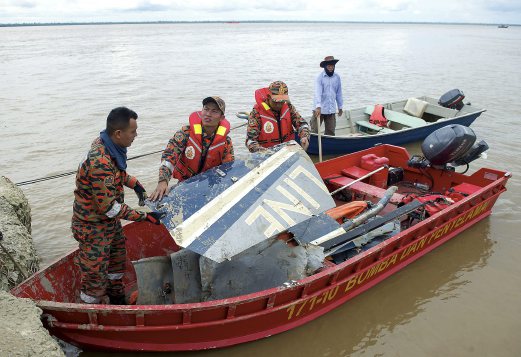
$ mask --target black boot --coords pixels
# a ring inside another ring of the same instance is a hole
[[[124,295],[112,296],[114,295],[107,295],[109,296],[109,300],[111,305],[127,305],[126,299]]]

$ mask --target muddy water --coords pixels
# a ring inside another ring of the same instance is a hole
[[[341,58],[336,70],[342,77],[347,108],[424,94],[440,95],[453,88],[464,90],[467,101],[489,109],[472,126],[480,139],[485,139],[490,147],[487,160],[473,163],[472,170],[481,165],[511,171],[513,176],[508,185],[508,192],[498,200],[491,216],[406,268],[343,306],[300,328],[266,339],[218,351],[198,352],[189,355],[228,356],[250,355],[353,356],[363,355],[404,356],[516,356],[521,354],[521,314],[520,223],[521,183],[518,134],[521,50],[521,28],[498,29],[492,26],[330,24],[185,24],[178,25],[86,26],[29,28],[0,28],[0,173],[16,182],[74,170],[91,142],[103,127],[107,113],[115,106],[126,105],[138,112],[139,135],[128,154],[134,156],[162,149],[174,131],[187,121],[189,113],[200,108],[200,100],[209,95],[221,95],[227,103],[227,115],[234,127],[242,123],[233,113],[251,109],[254,90],[274,80],[286,80],[293,103],[304,114],[310,113],[314,79],[320,69],[317,65],[326,54]],[[34,241],[45,266],[76,246],[69,229],[74,178],[67,177],[23,187],[32,207]],[[155,187],[159,153],[129,162],[129,172],[139,178],[150,192]],[[238,155],[244,156],[244,127],[231,132]],[[258,45],[267,30],[285,40]],[[133,192],[128,192],[127,203],[137,205]],[[106,356],[110,354],[82,352],[81,356]],[[419,144],[408,146],[411,152],[418,152]]]

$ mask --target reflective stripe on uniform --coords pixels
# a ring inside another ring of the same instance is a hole
[[[107,217],[112,218],[113,218],[121,211],[121,207],[122,207],[120,203],[116,201],[112,207],[106,214]]]
[[[174,167],[171,162],[167,160],[163,160],[161,164],[161,166],[165,166],[166,167],[171,171],[175,170],[174,169]]]
[[[258,142],[249,138],[246,141],[246,146],[248,147],[253,144],[258,144]]]
[[[102,300],[98,297],[94,297],[86,294],[82,291],[80,293],[80,299],[84,302],[90,304],[96,304],[100,302]]]
[[[224,145],[227,143],[225,142],[221,142],[223,143],[216,144],[218,145],[210,146],[208,150],[209,150],[209,151]]]
[[[125,273],[109,273],[108,275],[108,279],[111,280],[115,280],[122,279],[124,274]]]
[[[198,149],[199,152],[202,152],[202,149],[195,140],[191,137],[189,137],[189,139],[195,147],[197,149]]]
[[[267,119],[276,123],[277,123],[277,120],[274,118],[269,116],[263,115],[261,113],[260,117],[266,119]]]
[[[219,126],[216,133],[217,135],[224,136],[226,132],[226,127],[222,126]]]

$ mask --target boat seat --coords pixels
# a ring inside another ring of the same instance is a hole
[[[428,104],[427,102],[416,98],[409,98],[406,103],[403,109],[404,112],[410,115],[418,118],[422,118]]]
[[[380,188],[360,181],[355,183],[347,188],[347,189],[363,195],[366,195],[377,198],[381,198],[385,195],[386,189]],[[337,189],[346,185],[354,181],[354,179],[348,177],[332,175],[324,178],[325,182],[331,185],[333,189]],[[402,194],[396,193],[391,197],[390,203],[397,204],[401,202],[404,196]]]
[[[370,173],[370,171],[361,168],[357,166],[352,166],[342,170],[341,173],[342,175],[350,178],[357,179],[362,177]]]
[[[395,132],[395,130],[388,128],[379,126],[371,123],[367,121],[361,120],[356,122],[356,125],[367,128],[371,130],[376,131],[380,133],[388,133]]]
[[[426,121],[420,118],[415,117],[402,113],[391,110],[384,108],[384,115],[387,120],[393,122],[400,124],[404,126],[413,128],[420,127],[426,125]],[[367,114],[371,115],[374,110],[374,106],[367,106],[365,112]]]
[[[458,112],[457,110],[443,107],[429,103],[426,108],[425,113],[433,115],[444,118],[452,118],[456,116],[457,116]]]

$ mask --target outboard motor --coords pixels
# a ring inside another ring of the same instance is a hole
[[[473,130],[461,125],[453,124],[441,128],[430,134],[424,141],[421,146],[424,157],[414,156],[409,160],[408,165],[411,167],[424,168],[430,166],[435,166],[450,170],[454,170],[455,166],[467,165],[478,158],[489,148],[486,142],[482,140],[476,144],[476,136]]]
[[[454,109],[460,110],[462,109],[464,105],[463,100],[465,97],[464,93],[460,90],[458,89],[454,89],[447,92],[441,96],[438,102],[438,104],[444,107]]]
[[[421,146],[422,151],[426,159],[433,165],[443,165],[453,161],[463,156],[472,146],[476,140],[476,136],[471,128],[459,125],[449,125],[439,129],[430,134],[424,141]]]

